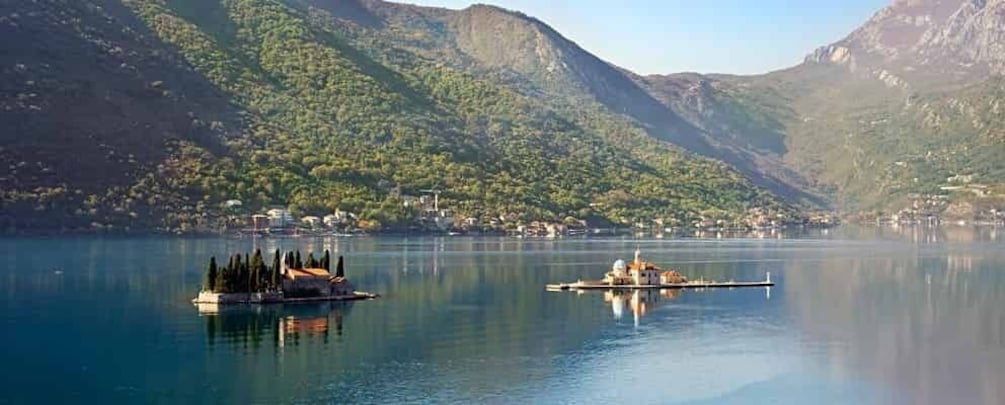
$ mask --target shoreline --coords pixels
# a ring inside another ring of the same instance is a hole
[[[340,295],[309,297],[285,297],[281,293],[216,293],[200,292],[198,296],[190,301],[196,305],[205,304],[222,305],[241,304],[245,305],[254,304],[274,304],[297,303],[320,302],[369,300],[379,298],[379,294],[360,291],[354,291],[352,295]]]
[[[339,234],[330,232],[293,234],[289,233],[265,234],[244,234],[232,231],[217,232],[213,231],[173,232],[161,230],[50,230],[0,230],[0,238],[24,237],[31,238],[69,237],[150,238],[161,238],[165,237],[197,239],[202,238],[237,238],[288,239],[325,237],[338,238],[382,237],[469,237],[508,236],[520,238],[538,239],[587,238],[598,236],[617,236],[643,234],[653,238],[662,235],[670,237],[690,238],[696,232],[732,235],[769,231],[796,231],[831,230],[849,227],[872,228],[877,229],[898,228],[952,229],[965,228],[986,229],[1005,228],[1004,223],[969,222],[962,224],[955,222],[947,222],[934,225],[914,223],[878,223],[871,222],[855,223],[849,222],[830,226],[813,226],[797,225],[758,229],[723,229],[717,230],[695,229],[678,229],[671,232],[657,232],[650,230],[639,230],[632,228],[594,228],[602,230],[598,233],[590,232],[569,235],[545,236],[517,234],[505,231],[478,231],[460,232],[438,231],[404,231],[394,230],[346,234]]]

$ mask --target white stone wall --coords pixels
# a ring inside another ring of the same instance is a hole
[[[198,303],[213,304],[242,303],[262,303],[282,301],[284,297],[282,293],[217,293],[201,291],[194,302]]]

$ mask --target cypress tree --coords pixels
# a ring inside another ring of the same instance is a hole
[[[227,266],[224,271],[224,286],[225,292],[233,292],[233,271],[234,259],[233,254],[229,260]]]
[[[216,287],[217,271],[217,267],[215,257],[211,257],[205,279],[203,288],[205,291],[214,292]]]
[[[331,271],[330,254],[329,250],[327,249],[326,248],[322,261],[322,265],[324,269],[330,272]]]
[[[275,252],[275,254],[271,271],[271,277],[270,284],[273,289],[279,289],[279,274],[281,269],[280,260],[280,251],[278,248]]]
[[[236,292],[235,287],[235,283],[237,270],[237,266],[236,255],[231,256],[230,264],[228,267],[227,280],[228,292]]]
[[[267,291],[269,288],[269,273],[268,266],[264,260],[264,256],[260,256],[258,271],[258,276],[257,280],[258,286],[259,291]]]
[[[233,256],[231,256],[227,266],[222,269],[221,274],[221,282],[219,286],[221,292],[228,293],[232,292],[232,274]]]
[[[264,265],[262,257],[260,250],[256,250],[254,256],[252,257],[251,272],[251,284],[250,289],[254,292],[259,292],[261,289],[261,281],[262,273],[261,269]]]
[[[246,280],[246,276],[244,273],[245,268],[244,268],[240,254],[235,254],[235,262],[236,270],[233,275],[235,276],[233,282],[235,292],[245,292],[243,287]]]
[[[217,269],[215,280],[214,288],[213,292],[224,292],[225,288],[226,272],[226,267],[222,267]]]
[[[240,259],[240,255],[236,253],[233,257],[234,266],[231,270],[229,275],[230,281],[229,281],[231,292],[235,293],[239,292]]]
[[[307,268],[317,268],[318,264],[312,253],[309,253],[307,258],[306,265]]]
[[[271,285],[273,289],[278,290],[281,288],[280,269],[279,267],[273,267],[271,275]]]
[[[345,277],[343,261],[343,257],[339,256],[337,264],[336,273],[336,277],[340,277],[343,278]]]
[[[303,269],[303,263],[301,259],[301,255],[299,250],[297,250],[295,255],[294,268],[299,269]]]
[[[244,284],[244,292],[252,292],[251,287],[252,274],[251,269],[251,264],[249,254],[245,253],[243,264],[244,268],[244,276],[242,280]]]

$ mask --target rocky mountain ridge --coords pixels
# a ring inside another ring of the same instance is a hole
[[[853,72],[858,72],[878,78],[891,87],[918,87],[923,90],[948,86],[972,84],[990,75],[1005,74],[1005,1],[997,0],[896,0],[889,6],[880,11],[861,27],[841,41],[818,49],[806,58],[807,62],[843,65]]]

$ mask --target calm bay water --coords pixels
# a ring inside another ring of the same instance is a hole
[[[1005,244],[996,229],[951,228],[940,230],[840,230],[788,239],[680,240],[586,239],[529,241],[507,238],[191,239],[146,238],[72,238],[0,239],[0,348],[0,403],[150,403],[335,403],[384,402],[589,403],[624,400],[645,403],[1005,403]],[[202,313],[188,301],[197,293],[207,258],[255,247],[271,252],[274,248],[331,249],[345,256],[348,275],[360,289],[383,294],[379,300],[342,304],[313,304],[239,308]],[[649,259],[693,278],[760,280],[770,271],[776,288],[614,296],[602,292],[585,294],[545,292],[544,284],[599,277],[616,258],[629,258],[637,245]]]

